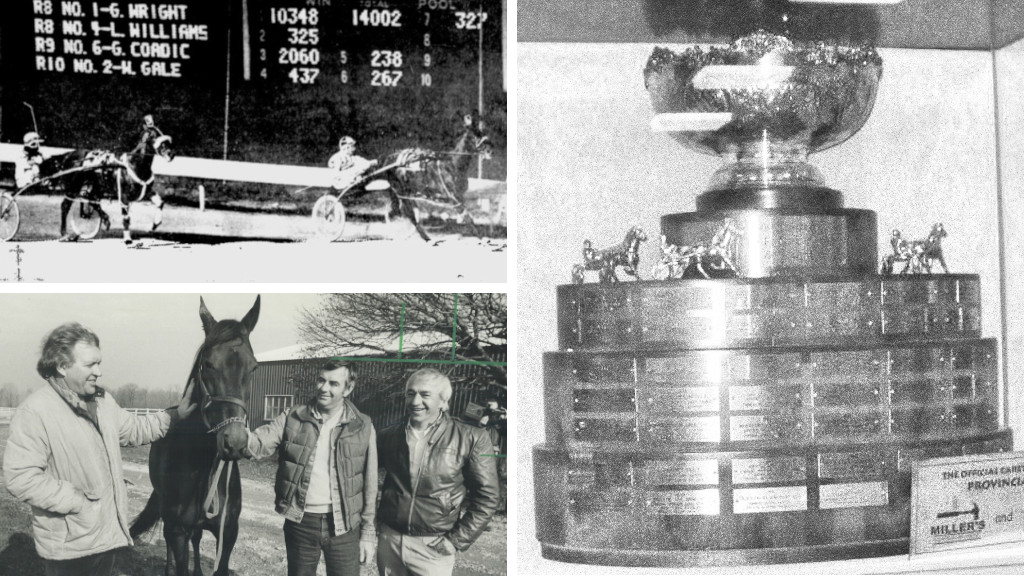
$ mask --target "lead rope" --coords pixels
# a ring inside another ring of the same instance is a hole
[[[220,514],[220,519],[215,562],[215,566],[219,566],[223,550],[223,536],[226,519],[230,488],[230,483],[232,472],[236,465],[236,461],[228,461],[225,476],[225,491],[223,507],[220,505],[219,494],[219,482],[220,476],[225,467],[225,461],[218,455],[216,459],[216,468],[212,474],[207,494],[203,506],[205,516],[208,520]],[[231,423],[246,423],[246,419],[241,417],[232,417],[227,419],[210,429],[207,433],[215,433],[221,428]]]
[[[207,519],[213,518],[220,512],[219,531],[216,550],[215,566],[219,566],[223,550],[223,537],[226,519],[229,494],[229,489],[232,472],[236,465],[235,461],[228,461],[225,476],[225,488],[224,503],[222,508],[219,501],[219,478],[225,467],[225,461],[218,456],[216,468],[212,475],[209,489],[203,505],[204,512]]]

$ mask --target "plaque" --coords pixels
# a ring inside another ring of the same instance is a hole
[[[597,442],[604,441],[637,442],[637,429],[635,419],[624,420],[592,418],[590,419],[576,419],[574,423],[574,436],[577,441]]]
[[[719,481],[718,461],[711,459],[706,460],[651,461],[648,461],[641,467],[642,483],[649,486],[700,485],[718,485]]]
[[[774,386],[770,387],[759,385],[753,386],[729,386],[729,410],[734,411],[748,411],[769,409],[773,407],[792,406],[798,406],[802,403],[800,386]]]
[[[630,389],[574,389],[573,394],[573,411],[578,412],[634,412],[636,408],[634,390]]]
[[[819,509],[827,509],[872,506],[883,506],[888,504],[888,482],[861,482],[857,483],[828,484],[819,486]]]
[[[645,402],[652,413],[706,412],[718,412],[720,405],[720,393],[718,387],[708,386],[688,386],[680,388],[649,390],[645,395]]]
[[[678,417],[670,420],[666,419],[653,422],[649,429],[653,441],[674,443],[679,442],[718,442],[722,439],[719,416],[708,416],[706,417]]]
[[[924,460],[915,462],[912,468],[911,501],[911,555],[929,553],[1011,542],[1024,542],[1024,452],[998,454],[988,454]]]
[[[754,488],[734,489],[733,494],[733,512],[737,514],[794,511],[807,510],[807,487],[802,485],[767,488]]]
[[[806,460],[802,457],[776,457],[772,458],[749,458],[732,460],[732,484],[752,484],[801,481],[806,481]]]
[[[859,452],[823,453],[818,455],[818,477],[822,479],[861,479],[881,477],[885,472],[886,465],[884,452]]]
[[[745,441],[772,440],[798,438],[803,436],[799,421],[787,416],[774,419],[764,415],[737,416],[733,415],[730,419],[730,440],[735,441]]]
[[[710,489],[659,491],[650,492],[645,502],[649,513],[662,515],[720,515],[720,495],[717,488]]]

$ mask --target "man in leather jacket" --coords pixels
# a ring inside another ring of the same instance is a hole
[[[386,475],[377,516],[380,522],[377,555],[378,571],[381,576],[403,576],[410,574],[429,576],[451,575],[454,566],[455,552],[467,550],[484,530],[498,504],[498,483],[492,445],[487,430],[451,419],[448,413],[448,403],[453,391],[448,377],[433,369],[422,369],[413,373],[406,382],[405,390],[407,421],[384,430],[378,435],[378,454]],[[464,502],[467,511],[460,515]]]

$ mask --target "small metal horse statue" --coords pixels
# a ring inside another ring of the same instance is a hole
[[[652,275],[658,280],[689,278],[723,278],[736,277],[738,274],[734,264],[736,242],[741,234],[732,219],[726,219],[721,227],[712,238],[709,244],[700,244],[692,246],[678,246],[668,243],[663,234],[661,238],[662,260],[652,269]]]
[[[893,230],[890,242],[893,249],[893,254],[887,255],[883,258],[880,268],[880,275],[893,275],[895,262],[905,262],[905,267],[901,270],[900,275],[912,274],[931,273],[933,262],[937,259],[945,274],[949,272],[942,253],[941,242],[947,234],[942,223],[936,223],[925,240],[908,241],[902,238],[901,232],[897,229]]]
[[[599,250],[593,248],[590,240],[585,240],[583,244],[583,251],[584,263],[575,265],[572,272],[573,282],[580,285],[584,282],[585,270],[598,270],[599,281],[605,283],[620,281],[615,272],[615,267],[622,267],[624,272],[629,275],[638,278],[637,267],[639,263],[639,243],[646,241],[647,237],[643,230],[637,226],[633,226],[626,234],[625,239],[620,243],[611,247]]]

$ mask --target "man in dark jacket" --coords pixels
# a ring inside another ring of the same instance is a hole
[[[377,439],[380,462],[386,473],[378,515],[381,524],[378,539],[377,562],[380,576],[404,576],[408,574],[428,576],[444,576],[452,573],[456,551],[465,551],[483,532],[498,504],[498,484],[492,444],[486,430],[454,420],[448,415],[448,403],[453,391],[448,377],[433,369],[421,369],[410,375],[405,387],[407,421],[382,431]],[[464,501],[468,502],[466,512],[460,516]]]
[[[285,517],[284,533],[289,576],[315,576],[322,552],[325,557],[327,576],[359,576],[361,564],[373,557],[376,538],[374,518],[378,486],[377,450],[375,432],[369,417],[361,413],[348,398],[355,386],[356,375],[353,367],[346,362],[329,361],[320,368],[314,402],[285,412],[250,434],[248,448],[252,458],[262,458],[278,452],[278,468],[275,484],[276,511]]]

